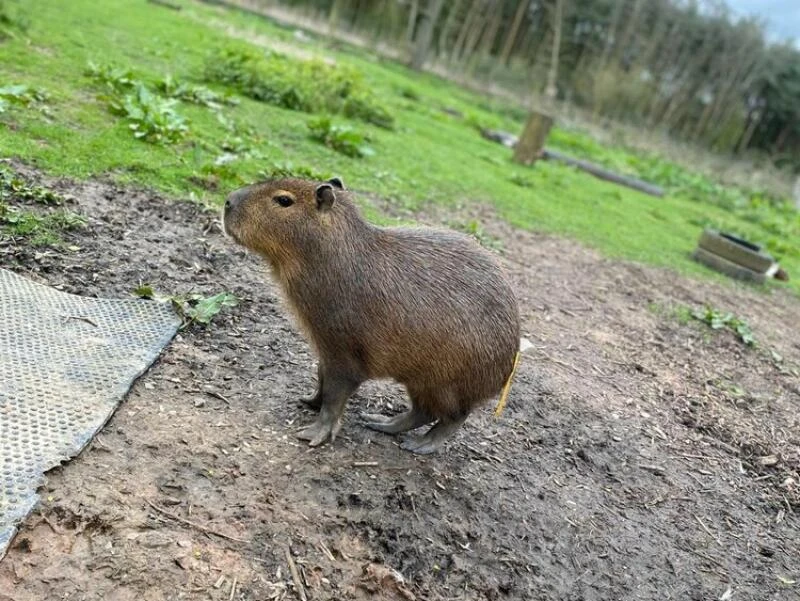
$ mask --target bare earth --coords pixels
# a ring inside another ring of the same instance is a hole
[[[393,438],[366,430],[356,416],[362,410],[397,413],[406,401],[402,389],[390,383],[369,383],[352,399],[341,436],[335,443],[312,451],[293,434],[314,417],[297,400],[314,389],[314,360],[283,308],[263,265],[221,237],[215,216],[194,206],[102,182],[47,182],[77,197],[76,210],[89,217],[89,227],[69,238],[81,250],[66,252],[0,245],[0,265],[74,293],[126,297],[139,282],[149,282],[162,292],[233,292],[245,300],[207,327],[184,330],[140,381],[101,434],[80,457],[49,474],[39,510],[29,518],[0,567],[0,601],[230,599],[384,600],[505,599],[617,600],[800,599],[800,379],[793,370],[800,362],[800,302],[787,293],[762,294],[749,289],[691,280],[671,272],[607,259],[570,241],[513,230],[485,211],[480,222],[503,241],[504,260],[523,308],[524,335],[535,345],[523,357],[504,414],[494,419],[491,405],[474,415],[443,453],[422,459],[400,450]],[[751,324],[761,348],[750,350],[728,332],[713,332],[700,323],[681,324],[669,308],[706,304],[740,314]]]

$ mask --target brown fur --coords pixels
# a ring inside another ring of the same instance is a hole
[[[415,408],[432,420],[462,421],[473,408],[498,393],[509,376],[519,344],[520,328],[517,304],[509,285],[491,255],[470,238],[453,232],[422,228],[378,228],[362,219],[348,192],[335,185],[297,179],[278,179],[243,188],[231,194],[224,218],[226,231],[239,243],[265,257],[320,360],[321,385],[313,404],[326,405],[323,384],[329,375],[347,382],[352,391],[366,379],[391,378],[405,385]],[[273,198],[283,195],[295,200],[290,207],[281,207]],[[333,204],[318,206],[317,190]],[[332,425],[330,435],[334,437],[338,426]]]

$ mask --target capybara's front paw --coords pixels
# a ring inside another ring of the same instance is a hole
[[[328,438],[333,442],[341,426],[339,420],[326,419],[322,414],[313,424],[304,428],[297,433],[298,438],[309,441],[309,446],[314,447],[318,446],[325,442]]]

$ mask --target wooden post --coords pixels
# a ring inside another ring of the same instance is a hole
[[[522,133],[515,147],[514,156],[514,161],[526,165],[532,165],[540,156],[546,140],[553,123],[553,118],[546,114],[533,111],[530,115]]]

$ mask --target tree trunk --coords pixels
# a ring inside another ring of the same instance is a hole
[[[486,30],[480,42],[480,53],[485,56],[489,56],[493,50],[502,21],[503,15],[503,5],[502,0],[492,0],[490,4],[490,11],[494,8],[494,16],[489,26]]]
[[[601,56],[599,64],[600,69],[605,69],[609,61],[613,47],[616,42],[617,33],[621,20],[622,10],[626,0],[616,0],[612,15],[612,18],[607,31],[602,55]]]
[[[553,119],[548,115],[534,111],[530,115],[523,131],[514,149],[514,161],[524,165],[532,165],[536,160],[540,158],[546,140],[553,123]]]
[[[418,12],[419,0],[412,0],[409,14],[409,18],[407,24],[405,40],[407,45],[410,46],[413,40],[414,34],[416,27],[417,18]]]
[[[562,30],[563,12],[563,6],[564,0],[555,0],[555,6],[553,22],[554,31],[554,35],[547,81],[547,85],[545,91],[545,96],[551,100],[555,99],[557,95],[557,83]]]
[[[444,0],[431,0],[431,2],[422,15],[422,19],[415,41],[415,45],[410,66],[416,70],[422,69],[429,52],[433,36],[435,26],[438,20],[444,5]]]
[[[795,207],[800,211],[800,176],[798,176],[794,187],[793,194]]]
[[[484,59],[489,65],[488,79],[491,80],[497,65],[497,59],[491,60],[492,54],[502,22],[503,11],[502,0],[492,0],[489,6],[489,12],[494,8],[495,15],[489,26],[485,31],[479,43],[480,50],[473,54],[467,69],[467,73],[472,76],[480,62],[480,59]]]
[[[484,16],[484,12],[486,8],[482,0],[481,5],[478,9],[479,10],[474,21],[466,42],[458,59],[459,62],[463,62],[470,59],[474,52],[486,24]]]
[[[791,131],[793,124],[789,119],[784,124],[779,133],[775,141],[774,146],[774,151],[779,153],[783,151],[787,140]]]
[[[474,20],[478,12],[478,8],[481,0],[473,0],[464,22],[461,27],[458,37],[450,53],[450,59],[452,60],[461,55],[468,34],[472,26]]]
[[[644,4],[644,0],[634,0],[634,5],[621,38],[616,46],[616,51],[615,58],[618,64],[620,63],[627,48],[633,38],[633,34],[639,23],[639,18]]]
[[[328,32],[330,36],[335,30],[340,18],[341,10],[346,0],[334,0],[329,13],[328,18]]]
[[[521,25],[527,8],[529,4],[528,0],[518,0],[518,5],[511,27],[504,44],[499,59],[499,63],[505,66],[507,66]]]
[[[437,53],[441,58],[446,52],[448,41],[455,21],[461,8],[462,0],[455,0],[455,1],[449,11],[448,15],[437,42]]]
[[[758,109],[755,111],[751,111],[748,117],[747,125],[737,146],[736,151],[737,155],[743,153],[749,146],[751,140],[760,123],[763,110]]]
[[[638,179],[628,176],[620,175],[588,161],[572,158],[558,152],[544,149],[541,154],[541,157],[546,160],[554,160],[579,169],[588,173],[600,179],[631,188],[652,196],[661,197],[664,195],[664,190],[660,187]]]

